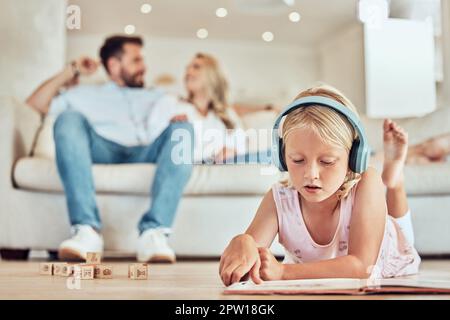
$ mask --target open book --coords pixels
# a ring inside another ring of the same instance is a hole
[[[257,285],[250,281],[236,283],[227,287],[224,291],[224,294],[235,295],[268,295],[272,294],[289,295],[323,295],[330,294],[359,295],[383,293],[410,294],[450,294],[450,281],[416,279],[412,278],[403,278],[381,279],[371,280],[359,279],[332,278],[334,279],[289,280],[277,281],[266,281],[261,284]]]

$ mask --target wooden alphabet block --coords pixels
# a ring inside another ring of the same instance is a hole
[[[41,275],[53,275],[53,263],[40,263],[39,267],[39,271]]]
[[[82,274],[81,279],[84,280],[89,280],[94,279],[94,266],[90,265],[92,266],[84,266],[82,269]]]
[[[62,266],[61,271],[59,275],[64,277],[68,277],[72,275],[73,273],[73,266],[68,264],[66,264]]]
[[[94,266],[92,265],[82,264],[78,264],[73,267],[73,273],[75,278],[83,280],[89,280],[94,279]]]
[[[93,264],[91,265],[100,264],[101,262],[101,253],[99,252],[88,252],[87,255],[86,260],[86,264]]]
[[[57,276],[61,276],[63,272],[63,268],[68,266],[68,264],[66,263],[54,263],[53,266],[53,275]]]
[[[113,272],[112,267],[113,266],[103,265],[95,265],[94,270],[94,278],[101,279],[112,279]]]
[[[148,266],[147,264],[143,264],[137,263],[135,264],[130,264],[128,270],[128,276],[130,279],[137,280],[144,280],[148,279]]]
[[[68,276],[72,275],[73,271],[73,266],[68,264],[69,263],[54,263],[53,266],[53,275],[58,276],[68,277]]]

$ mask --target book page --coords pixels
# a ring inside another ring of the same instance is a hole
[[[279,281],[265,281],[261,284],[257,285],[250,281],[236,283],[224,289],[224,294],[246,295],[255,294],[274,294],[287,295],[300,294],[332,294],[357,295],[383,293],[450,293],[450,281],[426,279],[408,278],[376,279],[358,279],[336,278],[328,279],[287,280]]]
[[[295,280],[271,281],[265,281],[261,284],[257,285],[250,281],[236,283],[226,288],[224,293],[228,293],[232,292],[238,294],[245,294],[245,292],[250,292],[255,293],[262,292],[271,293],[269,292],[278,293],[288,293],[293,292],[297,293],[306,292],[323,291],[325,292],[338,290],[353,291],[357,292],[362,288],[364,283],[359,279],[335,278],[331,278],[329,279],[317,279]]]
[[[406,278],[393,278],[389,279],[382,279],[378,280],[381,287],[386,287],[390,286],[397,287],[424,288],[435,289],[450,289],[450,281],[442,280],[428,279]]]

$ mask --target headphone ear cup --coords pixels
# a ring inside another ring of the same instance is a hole
[[[282,139],[280,139],[279,150],[280,166],[280,170],[283,171],[288,171],[287,168],[287,166],[285,160],[285,154],[283,146],[283,142]]]
[[[364,148],[364,147],[359,139],[355,139],[353,143],[350,151],[349,158],[349,167],[353,172],[361,174],[362,173],[367,170],[370,154],[370,149],[368,148]]]
[[[278,143],[278,158],[280,162],[280,164],[278,167],[279,170],[280,168],[280,171],[287,171],[286,160],[285,162],[284,156],[283,139],[280,138],[279,142]]]
[[[361,140],[357,139],[353,142],[349,155],[349,169],[356,173],[360,173],[361,169],[359,166],[360,161],[359,157],[360,141]]]

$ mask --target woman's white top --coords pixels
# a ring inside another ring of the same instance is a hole
[[[194,105],[184,101],[177,103],[175,114],[185,114],[194,128],[195,139],[194,146],[194,163],[200,163],[204,161],[210,163],[214,158],[224,147],[235,150],[237,154],[245,154],[247,151],[247,138],[243,129],[242,123],[239,117],[233,109],[229,108],[227,110],[228,117],[234,125],[234,129],[227,129],[225,125],[219,117],[213,111],[209,111],[206,116],[199,113]]]

